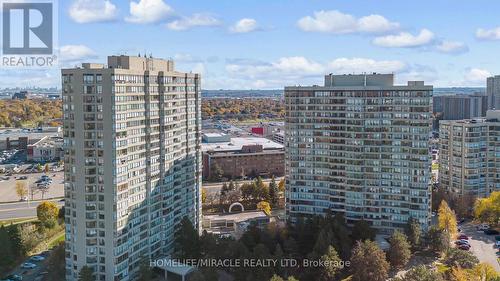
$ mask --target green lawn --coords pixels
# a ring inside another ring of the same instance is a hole
[[[65,233],[63,230],[62,232],[53,238],[52,237],[52,241],[49,242],[48,247],[49,249],[60,244],[60,243],[65,241]]]

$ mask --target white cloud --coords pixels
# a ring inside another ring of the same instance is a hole
[[[166,25],[167,29],[178,31],[182,31],[190,29],[194,27],[209,26],[217,26],[221,24],[221,21],[209,14],[200,13],[196,13],[189,17],[184,17],[180,19],[171,22]]]
[[[413,35],[407,32],[402,32],[396,35],[389,35],[385,36],[377,37],[373,40],[373,44],[384,47],[399,48],[405,48],[418,47],[426,45],[432,43],[434,38],[434,34],[430,30],[426,29],[422,29],[418,35]]]
[[[226,69],[229,78],[239,80],[238,85],[246,85],[246,88],[281,88],[286,85],[294,85],[301,83],[308,85],[317,84],[321,84],[323,75],[331,72],[337,74],[352,73],[375,72],[389,73],[394,72],[400,73],[406,71],[407,65],[403,62],[395,60],[378,61],[366,58],[340,58],[327,62],[317,62],[301,56],[283,57],[273,62],[268,63],[238,59],[227,60]]]
[[[351,73],[376,72],[385,73],[397,72],[403,70],[407,65],[403,62],[395,60],[377,61],[372,59],[360,58],[339,58],[332,61],[328,64],[328,69],[336,73],[342,74]]]
[[[491,76],[492,76],[490,72],[486,70],[477,68],[470,68],[464,77],[465,82],[468,82],[469,86],[470,84],[474,84],[470,86],[484,86],[486,83],[486,79]]]
[[[61,61],[66,62],[72,62],[85,59],[95,58],[98,56],[97,55],[93,50],[88,47],[84,45],[65,45],[60,47],[60,53]]]
[[[476,38],[484,40],[500,40],[500,26],[495,28],[489,29],[485,29],[481,28],[477,29],[476,34]]]
[[[71,5],[69,9],[69,15],[71,19],[78,23],[83,23],[98,22],[114,20],[117,15],[117,9],[115,5],[110,1],[106,0],[75,0]]]
[[[462,42],[450,41],[443,41],[435,47],[440,52],[444,53],[457,54],[466,52],[469,50],[467,45],[466,44]]]
[[[329,11],[322,11],[314,12],[314,16],[307,16],[300,19],[297,23],[298,27],[304,31],[311,32],[320,32],[340,34],[353,33],[359,32],[360,33],[381,33],[395,30],[399,28],[399,23],[395,22],[391,22],[381,15],[369,15],[358,19],[349,14],[345,14],[336,10],[331,10]]]
[[[130,16],[125,19],[126,21],[134,23],[153,23],[161,21],[167,18],[173,14],[173,9],[162,0],[141,0],[138,2],[134,1],[130,2]]]
[[[246,33],[250,32],[255,31],[258,29],[258,25],[256,20],[255,19],[247,18],[243,18],[237,22],[232,26],[229,28],[230,32],[235,33]]]

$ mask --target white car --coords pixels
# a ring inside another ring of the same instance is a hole
[[[31,259],[33,261],[41,261],[45,260],[45,258],[41,256],[35,255],[37,256],[32,256]]]
[[[482,225],[478,225],[477,228],[478,231],[482,231],[486,230],[490,228],[488,224],[480,224]]]
[[[23,263],[21,267],[24,269],[33,269],[37,267],[37,265],[32,263],[26,262],[27,263]]]

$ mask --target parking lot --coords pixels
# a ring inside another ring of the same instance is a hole
[[[475,225],[471,223],[466,223],[461,225],[462,233],[469,237],[469,242],[471,246],[470,251],[476,255],[481,262],[487,263],[491,265],[495,268],[497,272],[500,272],[500,265],[497,259],[496,253],[498,250],[495,246],[495,235],[487,235],[482,231],[477,231]]]
[[[37,173],[15,174],[9,176],[3,175],[5,174],[0,175],[0,203],[20,201],[21,198],[16,194],[16,182],[22,177],[27,177],[28,193],[29,200],[37,200],[60,197],[64,196],[63,177],[63,172],[60,171],[56,172],[51,171],[47,174],[52,180],[51,184],[47,185],[48,189],[41,189],[37,188],[37,182],[45,173]]]

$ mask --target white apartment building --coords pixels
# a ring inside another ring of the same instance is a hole
[[[416,218],[426,229],[430,218],[430,169],[431,161],[428,142],[431,129],[432,98],[433,88],[419,81],[410,81],[406,86],[395,86],[393,74],[364,74],[360,75],[326,75],[324,86],[298,87],[285,87],[286,122],[285,127],[286,169],[286,212],[290,220],[300,217],[324,214],[329,211],[343,214],[349,224],[361,219],[366,220],[382,233],[390,233],[396,228],[402,228],[410,217]]]
[[[201,218],[201,141],[200,78],[198,74],[175,72],[173,61],[153,58],[124,56],[109,56],[107,65],[86,63],[81,67],[62,70],[64,130],[66,254],[66,280],[76,280],[80,269],[86,265],[93,269],[96,280],[116,281],[121,280],[136,280],[139,261],[143,258],[166,258],[173,250],[174,232],[176,226],[186,215],[199,230]]]
[[[486,118],[464,120],[444,121],[440,121],[439,142],[440,155],[439,160],[439,173],[440,187],[456,193],[460,195],[470,194],[478,197],[487,197],[491,192],[500,190],[500,110],[491,110],[487,112]]]

